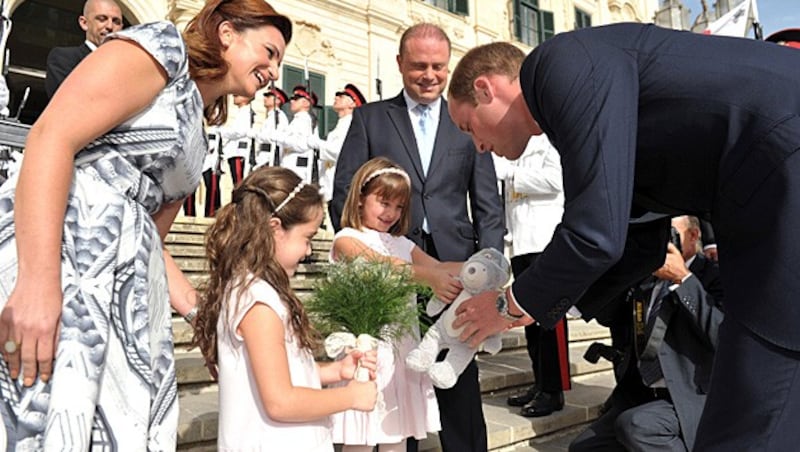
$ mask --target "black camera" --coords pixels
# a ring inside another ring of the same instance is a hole
[[[681,241],[681,237],[679,233],[675,227],[671,227],[670,236],[670,241],[677,249],[681,254],[682,252]]]

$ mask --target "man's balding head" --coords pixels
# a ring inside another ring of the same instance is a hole
[[[100,45],[107,34],[121,30],[123,23],[121,9],[114,0],[87,0],[84,5],[83,11],[83,15],[79,17],[79,26],[85,31],[86,39],[96,45]]]

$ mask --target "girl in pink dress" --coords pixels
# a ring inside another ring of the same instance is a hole
[[[341,222],[343,229],[336,234],[331,252],[331,260],[361,256],[373,259],[385,259],[399,266],[410,265],[413,277],[432,288],[437,297],[448,302],[453,300],[462,288],[456,278],[462,263],[442,263],[427,254],[404,236],[408,229],[411,188],[409,177],[399,166],[385,158],[375,158],[365,163],[355,174],[345,203]],[[346,411],[333,416],[333,442],[343,444],[343,452],[371,452],[377,444],[380,452],[406,452],[406,438],[424,439],[428,433],[440,430],[439,410],[432,385],[427,375],[406,368],[405,357],[420,341],[419,331],[391,343],[381,341],[378,346],[377,383],[383,399],[371,412]],[[416,297],[409,299],[409,309],[416,310]]]

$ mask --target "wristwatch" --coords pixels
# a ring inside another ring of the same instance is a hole
[[[505,291],[499,292],[496,302],[496,307],[498,312],[502,318],[511,322],[517,321],[523,317],[523,315],[515,315],[510,313],[508,309],[509,304],[506,296]]]

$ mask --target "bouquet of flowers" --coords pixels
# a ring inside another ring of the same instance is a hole
[[[307,303],[307,309],[312,321],[320,332],[326,336],[325,349],[329,357],[335,358],[348,348],[355,348],[365,351],[376,349],[378,340],[390,341],[411,332],[418,323],[418,312],[413,295],[423,288],[412,280],[410,269],[398,267],[387,261],[359,257],[354,259],[338,261],[329,265],[327,276],[318,280],[314,287],[314,293]],[[368,380],[368,371],[359,368],[355,378],[362,381]]]

